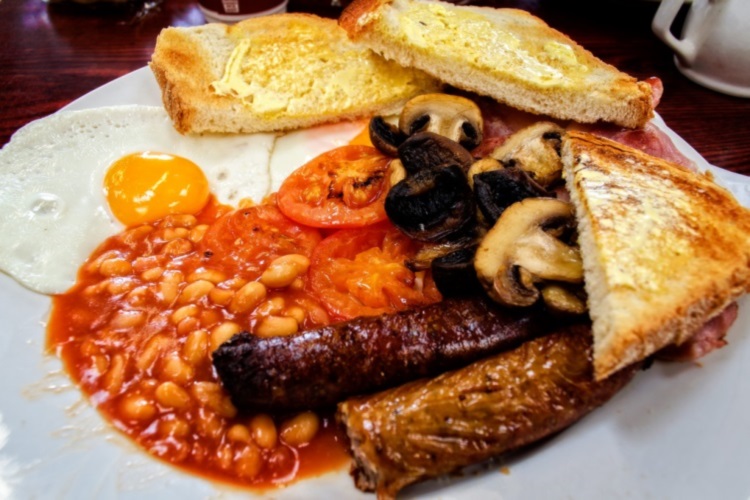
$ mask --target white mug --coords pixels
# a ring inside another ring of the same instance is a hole
[[[742,97],[750,97],[750,0],[694,0],[685,22],[681,39],[676,38],[669,30],[683,3],[687,0],[663,0],[652,22],[653,32],[676,53],[675,59],[678,69],[687,77],[704,86],[727,94]]]

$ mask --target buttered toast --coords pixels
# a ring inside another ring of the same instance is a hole
[[[738,297],[750,290],[750,211],[739,205],[732,195],[705,176],[623,145],[582,132],[569,131],[563,140],[562,152],[566,184],[576,209],[590,315],[593,323],[595,376],[599,380],[635,361],[643,359],[665,346],[684,342]]]
[[[434,0],[355,0],[341,15],[339,22],[353,40],[363,42],[378,53],[407,67],[418,68],[458,88],[489,96],[515,108],[560,119],[586,123],[605,121],[632,128],[644,125],[653,115],[652,90],[649,84],[641,82],[604,63],[563,34],[551,28],[539,19],[521,10],[454,5]]]
[[[180,133],[246,133],[287,130],[330,122],[395,112],[407,100],[415,95],[436,90],[440,86],[437,81],[418,70],[404,68],[373,53],[362,45],[352,42],[334,20],[303,14],[282,14],[250,19],[234,25],[212,24],[188,28],[167,28],[159,35],[150,66],[162,90],[163,104]]]

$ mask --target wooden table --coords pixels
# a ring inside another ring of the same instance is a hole
[[[7,0],[0,3],[0,145],[5,144],[15,130],[32,120],[54,112],[71,101],[113,79],[145,65],[150,58],[157,34],[165,26],[189,26],[205,22],[194,0],[167,0],[142,18],[129,21],[121,16],[106,16],[47,5],[40,0]],[[639,78],[658,76],[664,81],[665,93],[658,110],[668,124],[699,151],[709,162],[726,169],[750,175],[750,99],[733,98],[703,88],[689,81],[675,69],[671,52],[651,33],[650,22],[656,9],[656,3],[635,0],[500,0],[473,3],[526,9],[541,17],[552,26],[566,33],[602,59]],[[332,0],[289,0],[289,10],[310,12],[335,17],[342,8],[331,6]]]

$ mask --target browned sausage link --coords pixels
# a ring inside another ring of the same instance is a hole
[[[458,471],[464,467],[519,448],[563,429],[608,400],[631,379],[635,371],[634,367],[624,369],[601,382],[594,382],[590,354],[591,340],[588,325],[577,325],[531,341],[516,348],[430,380],[421,380],[373,395],[351,399],[339,405],[337,419],[346,427],[355,460],[353,474],[358,487],[366,491],[377,491],[379,499],[392,498],[402,487],[433,477]]]
[[[487,300],[477,299],[448,300],[418,309],[380,316],[364,317],[285,337],[261,338],[245,333],[236,335],[213,353],[213,363],[234,404],[241,409],[266,409],[283,410],[315,408],[335,404],[352,395],[364,394],[464,365],[489,354],[514,347],[531,338],[544,329],[541,319],[527,311],[513,311],[501,309]]]

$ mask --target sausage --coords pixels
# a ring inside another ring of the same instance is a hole
[[[308,409],[331,406],[352,395],[363,394],[462,366],[487,355],[511,348],[545,331],[546,319],[532,311],[503,309],[487,299],[477,297],[469,299],[453,299],[420,308],[393,314],[360,318],[285,337],[260,338],[244,332],[234,336],[213,353],[213,363],[235,406],[242,410],[287,410]]]
[[[357,486],[364,491],[376,491],[379,499],[393,498],[399,490],[410,484],[441,475],[457,472],[465,467],[517,449],[564,429],[609,399],[631,379],[636,370],[635,366],[623,369],[600,382],[594,381],[591,360],[591,338],[589,325],[579,324],[533,340],[516,348],[430,380],[421,380],[373,395],[351,399],[339,405],[336,418],[346,429],[355,463],[352,472]]]

